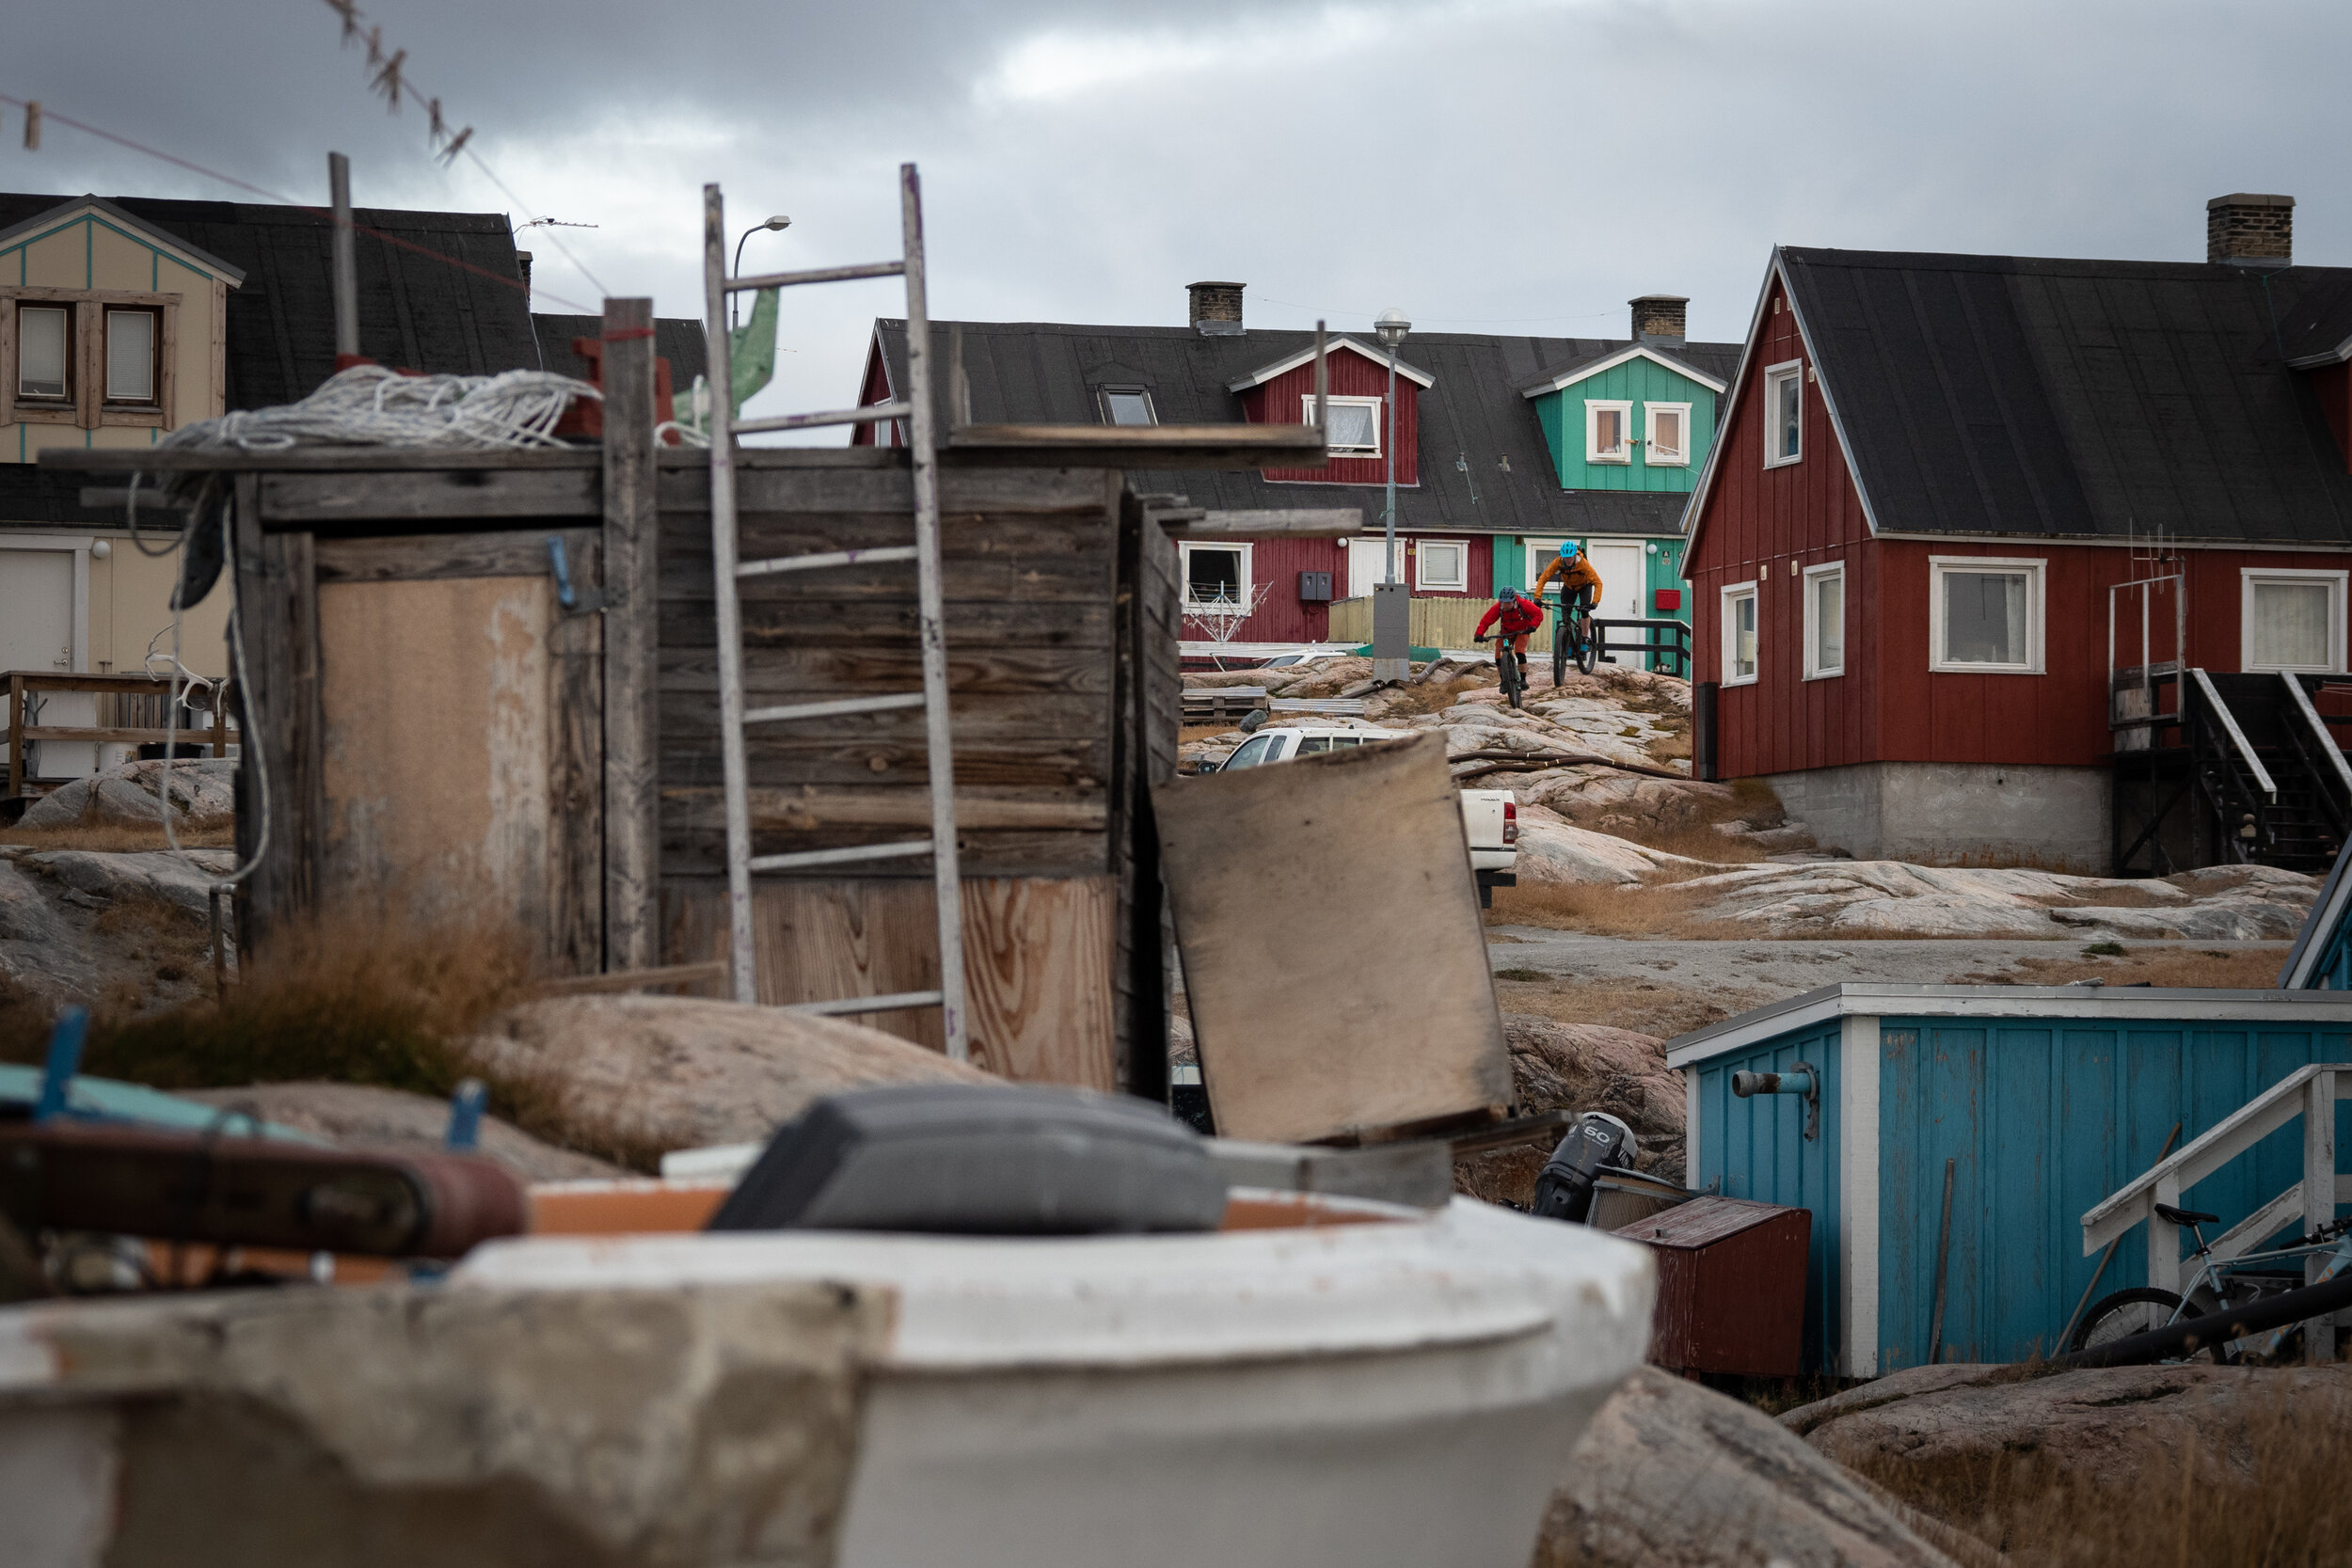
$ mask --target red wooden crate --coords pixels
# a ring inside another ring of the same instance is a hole
[[[1807,1210],[1703,1196],[1617,1231],[1617,1235],[1651,1245],[1657,1257],[1659,1282],[1650,1360],[1677,1370],[1794,1377],[1802,1371],[1803,1332],[1811,1215]]]

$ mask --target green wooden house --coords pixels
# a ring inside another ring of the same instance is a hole
[[[1519,389],[1536,418],[1560,490],[1581,500],[1591,528],[1567,536],[1528,535],[1498,542],[1493,556],[1494,588],[1527,587],[1566,537],[1588,551],[1605,584],[1601,613],[1612,618],[1676,618],[1689,625],[1690,611],[1681,578],[1684,508],[1715,437],[1719,402],[1739,352],[1737,344],[1690,343],[1684,334],[1686,301],[1678,296],[1648,295],[1632,300],[1632,339],[1603,344]]]

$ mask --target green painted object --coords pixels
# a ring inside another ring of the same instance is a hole
[[[255,1136],[257,1124],[226,1108],[168,1095],[142,1085],[77,1074],[68,1087],[67,1105],[72,1112],[173,1131],[196,1132],[217,1131],[229,1136]],[[29,1107],[38,1102],[43,1074],[39,1068],[0,1063],[0,1104],[17,1103]],[[258,1123],[258,1135],[275,1140],[323,1146],[326,1140],[275,1123]]]
[[[749,321],[729,332],[729,359],[732,371],[732,412],[739,416],[745,402],[771,383],[774,372],[781,289],[770,288],[757,291]],[[698,431],[703,428],[693,405],[693,391],[690,388],[674,394],[673,420]]]
[[[1642,353],[1533,399],[1563,489],[1689,494],[1716,434],[1716,392],[1706,384]],[[1591,454],[1588,405],[1595,403],[1629,404],[1625,461],[1594,461]],[[1653,463],[1650,458],[1648,408],[1652,404],[1687,406],[1684,462]]]

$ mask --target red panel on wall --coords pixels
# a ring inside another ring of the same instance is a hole
[[[1245,420],[1254,423],[1302,423],[1302,399],[1311,401],[1315,391],[1312,359],[1242,394]],[[1384,399],[1380,419],[1381,437],[1387,441],[1387,367],[1352,351],[1328,355],[1330,394]],[[1385,459],[1377,457],[1334,458],[1325,469],[1269,469],[1263,472],[1266,480],[1328,483],[1386,484]],[[1400,374],[1397,381],[1397,483],[1402,485],[1417,484],[1417,385]]]

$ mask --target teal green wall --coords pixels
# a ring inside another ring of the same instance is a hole
[[[1658,554],[1645,556],[1647,571],[1643,601],[1646,612],[1653,616],[1669,614],[1690,624],[1690,592],[1679,577],[1684,542],[1678,539],[1640,540],[1644,545],[1656,544]],[[1499,594],[1507,588],[1529,589],[1532,581],[1526,568],[1527,556],[1526,536],[1497,535],[1493,546],[1493,592]],[[1655,608],[1656,590],[1680,590],[1683,594],[1682,607],[1677,611],[1659,611]]]
[[[1689,493],[1707,456],[1715,432],[1715,394],[1702,385],[1648,358],[1637,357],[1535,400],[1539,420],[1553,457],[1560,483],[1564,489]],[[1585,461],[1585,401],[1632,402],[1632,435],[1646,436],[1645,402],[1689,403],[1691,456],[1689,466],[1649,467],[1639,446],[1630,464],[1590,464]]]

